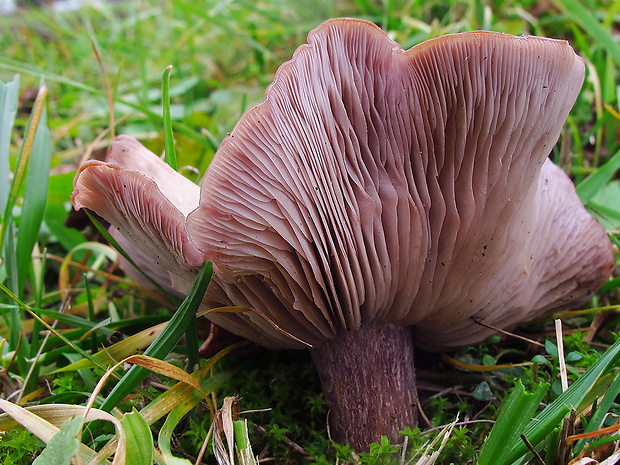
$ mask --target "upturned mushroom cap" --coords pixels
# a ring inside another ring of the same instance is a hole
[[[340,329],[355,330],[368,321],[379,320],[398,325],[416,325],[416,341],[436,349],[472,344],[486,338],[492,331],[474,323],[473,318],[505,328],[555,309],[583,304],[607,278],[615,261],[610,242],[600,224],[584,210],[568,177],[547,159],[579,91],[584,77],[584,64],[565,41],[479,32],[451,35],[432,40],[405,51],[376,26],[360,20],[341,19],[326,22],[311,33],[307,42],[279,70],[262,103],[249,110],[223,142],[207,172],[202,185],[200,205],[187,219],[189,234],[195,244],[215,265],[218,278],[206,300],[209,306],[224,304],[250,305],[290,333],[314,345],[333,337]],[[222,323],[252,339],[259,334],[280,346],[298,346],[254,313],[227,315]]]
[[[88,162],[77,174],[73,199],[76,207],[90,207],[118,228],[114,233],[142,270],[179,295],[187,292],[203,259],[214,262],[214,275],[202,303],[207,308],[236,305],[256,309],[241,313],[210,313],[209,318],[233,332],[270,347],[306,347],[300,340],[314,346],[312,353],[330,410],[333,437],[362,450],[384,435],[397,442],[400,430],[417,422],[412,340],[428,349],[443,349],[479,342],[493,331],[475,323],[477,319],[503,329],[551,311],[583,304],[607,278],[615,261],[611,244],[601,225],[584,210],[567,175],[547,159],[582,85],[585,65],[566,42],[485,32],[466,33],[441,37],[405,51],[374,25],[360,20],[340,19],[326,22],[311,33],[308,40],[278,72],[262,103],[247,111],[218,150],[199,189],[133,140],[123,136],[114,143],[108,162]]]
[[[195,266],[207,259],[214,262],[215,274],[203,303],[208,307],[236,305],[254,307],[258,312],[212,314],[210,318],[234,332],[271,347],[305,347],[287,336],[287,332],[314,346],[373,320],[399,325],[416,325],[416,341],[437,349],[476,343],[492,332],[474,322],[475,318],[502,329],[556,309],[580,305],[606,280],[614,263],[611,244],[600,224],[584,210],[567,175],[546,159],[579,92],[584,76],[584,64],[565,41],[482,32],[448,35],[405,50],[374,25],[355,19],[336,19],[322,24],[280,69],[263,102],[249,110],[223,142],[205,176],[200,190],[131,138],[121,137],[114,144],[108,162],[88,162],[77,174],[73,199],[76,207],[90,207],[117,227],[139,264],[165,286],[183,295],[195,276]]]

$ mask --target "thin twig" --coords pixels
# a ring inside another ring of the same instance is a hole
[[[419,396],[416,396],[416,405],[421,416],[427,425],[428,426],[433,426],[432,422],[431,421],[427,416],[424,411],[421,404]]]
[[[300,454],[306,456],[310,456],[310,453],[300,446],[285,436],[282,437],[285,443],[295,451]],[[263,427],[254,423],[250,422],[253,429],[263,435],[267,435],[267,430]]]
[[[496,422],[493,420],[466,420],[468,421],[464,421],[455,423],[454,424],[455,427],[459,426],[466,426],[471,424],[482,423],[489,423],[493,424]],[[448,423],[447,425],[443,425],[431,428],[424,430],[423,434],[438,430],[441,430],[450,425]]]
[[[544,345],[538,342],[520,335],[515,334],[493,326],[487,324],[482,322],[479,318],[472,316],[471,319],[476,323],[482,326],[493,330],[505,335],[516,338],[537,346],[544,347]]]
[[[400,460],[399,465],[405,465],[406,456],[407,454],[408,444],[408,440],[409,440],[408,436],[405,436],[402,445],[401,457]]]
[[[540,465],[545,465],[545,463],[538,453],[523,433],[520,436],[526,446],[530,451],[533,455],[534,460]]]

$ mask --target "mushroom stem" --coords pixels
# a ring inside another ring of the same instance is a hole
[[[396,326],[380,321],[373,321],[365,324],[355,331],[342,331],[334,338],[311,350],[330,410],[330,426],[332,438],[339,442],[348,443],[357,450],[368,450],[370,443],[379,441],[384,434],[394,443],[400,442],[399,432],[406,426],[417,425],[416,392],[415,382],[412,335],[409,327]]]

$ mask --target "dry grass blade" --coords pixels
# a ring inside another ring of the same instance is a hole
[[[83,415],[85,407],[77,405],[67,404],[43,404],[41,405],[22,407],[27,411],[45,420],[55,427],[60,428],[68,420],[78,415]],[[7,413],[0,415],[0,431],[8,431],[15,428],[19,422],[12,416],[8,412],[4,407],[8,407],[10,410],[11,405],[16,405],[0,399],[3,403],[1,408]],[[85,421],[88,422],[100,419],[110,421],[114,418],[111,414],[94,409],[85,417]]]
[[[436,463],[452,432],[455,426],[458,422],[458,417],[444,428],[442,430],[425,449],[425,450],[422,456],[416,463],[416,465],[432,465]],[[436,445],[440,443],[438,447]]]
[[[230,463],[234,465],[234,432],[233,421],[238,418],[238,403],[239,399],[236,397],[227,397],[224,399],[223,406],[216,416],[216,422],[221,421],[221,426],[228,445],[228,452]]]
[[[207,395],[203,390],[198,381],[193,377],[183,370],[159,359],[143,355],[134,355],[126,358],[107,370],[97,384],[91,395],[87,404],[87,408],[86,413],[93,406],[96,399],[103,386],[115,370],[122,365],[126,363],[131,363],[166,376],[177,380],[187,384],[201,392],[201,393],[206,400]]]
[[[608,311],[620,311],[620,305],[609,305],[607,306],[595,307],[586,309],[578,310],[574,310],[559,312],[552,315],[554,319],[564,319],[587,315],[595,313],[603,312]]]
[[[184,403],[194,406],[198,404],[201,400],[205,401],[210,411],[212,416],[215,416],[215,411],[209,399],[202,396],[194,396],[195,390],[192,386],[184,382],[179,382],[164,393],[139,412],[146,423],[150,425],[161,419],[177,407]],[[205,365],[190,375],[195,379],[203,381],[212,370],[216,362],[233,350],[244,345],[246,343],[240,343],[231,346],[221,351],[215,356],[210,359]],[[99,453],[99,457],[106,457],[111,455],[116,447],[116,439],[112,438]]]
[[[534,364],[531,362],[527,362],[514,364],[504,365],[482,365],[469,363],[461,361],[442,353],[441,356],[441,361],[450,365],[454,366],[463,370],[477,372],[489,372],[504,369],[512,368],[517,367],[522,367],[531,366]]]
[[[213,431],[213,448],[216,459],[219,465],[234,465],[237,463],[240,465],[256,465],[257,461],[253,454],[249,440],[249,436],[247,426],[247,420],[238,420],[239,412],[239,397],[226,397],[223,402],[222,408],[217,412],[212,425]],[[227,440],[225,446],[222,436]],[[237,461],[235,461],[235,451],[236,453]]]
[[[560,376],[562,388],[562,392],[565,392],[568,388],[568,378],[565,358],[564,353],[563,335],[562,328],[562,321],[556,318],[555,323],[556,336],[558,352],[559,366]]]
[[[569,444],[576,441],[580,439],[589,438],[612,433],[616,432],[620,430],[620,423],[616,423],[616,424],[608,427],[602,428],[598,430],[592,432],[586,433],[576,434],[566,437],[566,443]]]
[[[581,458],[570,462],[569,465],[595,465],[599,463],[595,460],[591,458]]]
[[[204,392],[199,381],[184,370],[164,361],[160,360],[156,358],[143,355],[135,355],[126,358],[123,362],[136,364],[151,371],[187,384],[199,391],[206,399],[208,394]]]
[[[69,420],[78,415],[83,415],[86,421],[103,420],[112,422],[115,426],[118,436],[118,444],[112,465],[125,465],[125,449],[126,445],[125,434],[120,421],[110,414],[97,409],[89,409],[83,406],[67,405],[62,404],[25,408],[19,406],[0,398],[0,407],[8,415],[0,417],[2,427],[12,427],[16,426],[8,418],[8,416],[47,444],[59,432],[61,427]],[[80,458],[89,463],[97,457],[97,452],[80,443]]]
[[[168,323],[164,322],[135,334],[96,353],[92,357],[102,364],[116,364],[121,360],[136,353],[137,351],[149,346],[158,336],[164,329]],[[61,372],[78,370],[90,368],[95,365],[89,360],[84,359],[59,369],[55,372]]]

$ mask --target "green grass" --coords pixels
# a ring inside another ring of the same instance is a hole
[[[212,424],[211,404],[221,407],[224,397],[237,395],[249,421],[249,443],[254,453],[284,463],[399,463],[401,457],[410,458],[459,417],[436,463],[518,463],[527,451],[514,426],[518,422],[547,464],[556,449],[570,457],[590,446],[602,451],[595,438],[578,440],[572,450],[560,444],[568,403],[582,419],[576,434],[611,425],[620,413],[615,397],[620,389],[617,373],[618,281],[613,279],[589,305],[594,310],[565,315],[565,350],[572,387],[563,395],[557,377],[558,354],[551,320],[532,323],[524,331],[542,347],[502,336],[443,358],[435,354],[418,354],[423,411],[433,424],[403,431],[409,450],[384,442],[373,445],[369,453],[357,453],[326,438],[326,403],[308,353],[272,352],[246,345],[195,366],[196,339],[191,331],[177,344],[188,324],[176,321],[172,337],[165,332],[156,355],[198,377],[206,397],[173,376],[173,370],[153,374],[140,384],[135,371],[115,370],[99,394],[95,389],[105,370],[95,352],[126,338],[123,350],[108,349],[121,358],[145,349],[156,339],[144,331],[168,320],[176,304],[161,304],[158,296],[135,285],[117,272],[115,250],[96,243],[102,236],[92,229],[85,233],[62,224],[68,215],[73,175],[83,159],[107,146],[112,114],[115,133],[136,135],[155,153],[174,153],[178,170],[197,181],[222,140],[246,108],[260,101],[276,70],[304,40],[308,31],[330,16],[356,16],[376,22],[406,48],[441,34],[484,28],[514,34],[535,34],[567,39],[587,63],[587,79],[552,158],[572,174],[583,202],[600,217],[617,245],[620,216],[620,186],[615,173],[620,165],[618,80],[620,46],[614,33],[620,17],[620,2],[571,0],[505,2],[458,1],[277,1],[139,2],[94,6],[61,15],[36,9],[0,19],[0,204],[1,223],[0,308],[1,399],[45,405],[86,403],[94,391],[106,410],[116,407],[127,414],[135,409],[145,421],[127,415],[124,425],[134,441],[160,445],[162,452],[195,461]],[[11,432],[0,436],[0,457],[9,454],[13,464],[29,464],[44,446],[3,418],[0,427]],[[106,445],[116,429],[97,408],[98,421],[77,432],[67,428],[67,445],[81,435],[85,457]],[[31,428],[52,431],[51,413],[44,413]],[[236,424],[237,441],[248,446],[242,424]],[[209,327],[199,322],[198,341],[206,339]],[[202,462],[217,463],[210,445]],[[131,457],[141,457],[146,451],[128,448]],[[603,400],[592,413],[586,410],[598,398]],[[598,328],[593,341],[587,337],[590,326]],[[479,452],[497,419],[484,453]],[[71,216],[74,223],[84,224],[85,218]],[[75,371],[58,371],[76,362]],[[541,381],[550,387],[536,391]],[[107,89],[114,103],[111,114]]]

